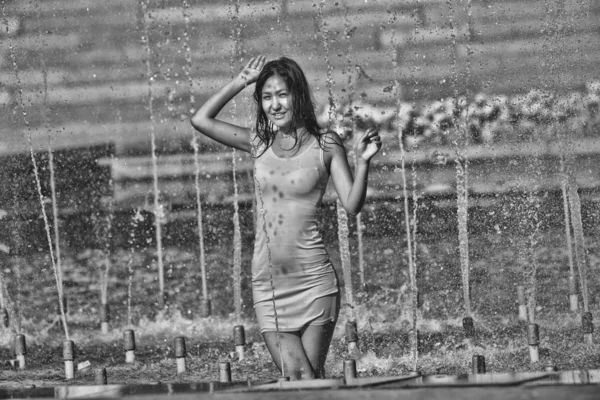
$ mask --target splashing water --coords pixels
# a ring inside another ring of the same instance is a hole
[[[237,176],[237,156],[236,149],[232,148],[232,175],[234,195],[233,207],[234,205],[233,222],[234,231],[233,242],[233,280],[234,302],[234,311],[237,322],[241,320],[242,299],[241,292],[241,273],[242,269],[241,264],[242,260],[241,251],[241,232],[239,214],[239,200]],[[234,23],[231,34],[233,41],[230,56],[230,67],[233,79],[236,65],[235,60],[241,51],[241,25],[239,17],[239,0],[234,4],[233,0],[230,0],[230,4],[233,8],[233,15],[232,19]],[[234,120],[237,116],[237,105],[234,99],[232,102],[231,115]]]
[[[347,213],[341,204],[339,200],[336,201],[338,229],[338,236],[341,264],[343,273],[344,287],[348,307],[347,312],[349,320],[356,321],[355,308],[355,304],[353,295],[351,273],[351,262],[349,240],[348,217]],[[315,17],[318,30],[321,34],[326,65],[326,84],[328,91],[328,99],[329,103],[328,114],[329,121],[331,124],[336,106],[332,88],[333,82],[332,74],[333,68],[329,56],[329,45],[327,35],[328,31],[325,27],[323,19],[323,9],[325,1],[321,0]]]
[[[144,219],[139,208],[138,208],[130,223],[131,231],[129,237],[130,251],[127,262],[128,279],[127,300],[127,324],[130,329],[132,326],[132,322],[131,303],[132,299],[133,277],[134,275],[133,264],[135,252],[135,233],[138,227],[139,222],[143,221]]]
[[[164,215],[159,199],[160,193],[158,185],[158,165],[156,144],[155,123],[155,117],[153,107],[153,94],[152,85],[154,78],[151,72],[151,58],[152,54],[150,44],[149,30],[147,18],[147,9],[148,5],[145,0],[140,0],[139,5],[141,9],[143,32],[142,42],[144,46],[147,57],[145,61],[148,87],[148,107],[150,119],[150,133],[153,180],[153,206],[157,255],[158,276],[159,284],[159,295],[158,302],[161,309],[165,307],[165,295],[164,272],[162,238],[162,224]]]
[[[351,73],[353,66],[352,59],[350,55],[353,51],[353,47],[351,39],[351,24],[348,15],[349,8],[347,4],[345,4],[344,11],[344,17],[345,37],[347,41],[347,46],[345,52],[346,64],[345,71],[348,75],[348,108],[352,124],[352,132],[356,133],[356,119],[353,110],[353,106],[355,91],[355,84],[353,78],[354,74]],[[362,212],[359,212],[356,216],[356,230],[358,250],[358,260],[360,284],[363,289],[366,285],[365,276],[364,247],[363,238],[363,231],[365,227],[362,218]],[[353,152],[355,165],[357,161],[357,157],[355,152]]]
[[[575,269],[573,255],[573,247],[571,231],[571,222],[569,204],[569,187],[570,163],[572,155],[572,142],[568,134],[564,134],[561,139],[563,139],[562,142],[560,158],[560,168],[563,180],[562,185],[563,208],[565,225],[565,238],[566,238],[569,267],[569,281],[575,283]],[[570,295],[576,295],[576,292],[574,293],[570,293]],[[565,128],[562,132],[568,132]],[[576,290],[576,288],[570,288],[570,290],[574,289]]]
[[[581,212],[581,203],[578,191],[577,183],[574,177],[570,176],[568,187],[568,194],[570,207],[571,211],[573,230],[575,242],[575,256],[579,274],[580,282],[580,291],[582,296],[584,312],[589,312],[589,303],[587,277],[587,260],[583,228]]]
[[[565,227],[565,236],[567,244],[567,248],[569,265],[569,275],[571,278],[574,277],[574,265],[572,244],[570,215],[569,215],[568,192],[568,184],[565,180],[562,185],[563,209],[564,213]]]
[[[208,288],[205,256],[204,235],[200,180],[200,171],[201,173],[199,154],[199,140],[197,131],[192,129],[192,145],[194,153],[194,183],[196,199],[197,213],[198,245],[199,243],[199,262],[201,270],[202,290],[202,295],[204,300],[208,301]],[[184,38],[185,64],[184,71],[188,81],[189,87],[189,95],[190,113],[193,113],[193,106],[195,102],[195,98],[193,92],[192,65],[192,61],[190,43],[190,27],[189,2],[184,0],[182,4],[182,10],[184,18]]]
[[[540,201],[536,191],[530,190],[528,198],[528,203],[530,208],[531,218],[529,229],[529,233],[527,245],[527,257],[529,262],[525,264],[524,272],[527,284],[525,289],[525,293],[527,301],[528,315],[529,323],[535,323],[535,315],[537,303],[537,273],[539,265],[537,260],[536,249],[540,238],[539,234],[541,223],[539,216]],[[539,162],[534,162],[532,165],[535,171],[540,171]],[[538,156],[533,159],[539,161]]]
[[[59,292],[64,299],[63,284],[63,271],[61,257],[59,219],[55,172],[54,155],[52,147],[52,137],[50,133],[49,123],[48,90],[48,75],[45,58],[41,56],[41,62],[43,86],[43,114],[44,126],[48,133],[48,147],[47,151],[50,176],[50,182],[53,218],[54,238],[55,260],[58,272]],[[43,47],[46,43],[42,31],[38,29],[38,37]],[[38,16],[42,12],[38,11]],[[64,301],[60,298],[61,303]]]
[[[42,67],[43,87],[44,125],[48,132],[49,142],[47,151],[50,176],[50,183],[52,202],[53,222],[54,234],[55,254],[59,280],[61,289],[63,286],[63,271],[61,262],[60,243],[60,239],[59,218],[57,197],[54,159],[54,155],[51,143],[52,138],[50,134],[50,130],[48,126],[48,104],[47,106],[48,89],[47,70],[45,64],[45,60],[42,56],[41,63]],[[40,31],[40,37],[42,36]]]
[[[468,145],[468,134],[465,126],[467,119],[460,116],[456,118],[454,126],[453,144],[456,156],[455,162],[456,172],[457,204],[458,229],[460,262],[461,270],[463,294],[463,301],[464,311],[467,316],[471,316],[469,251],[468,232],[468,178],[466,152],[466,148]],[[451,64],[452,74],[452,82],[456,106],[460,107],[460,101],[458,93],[458,76],[457,65],[458,49],[456,37],[457,31],[453,18],[453,7],[452,0],[447,1],[449,9],[449,21],[452,31],[451,37],[452,53],[452,60]],[[458,127],[456,122],[461,125]]]
[[[282,55],[288,56],[291,50],[291,46],[289,43],[293,40],[294,36],[290,27],[287,12],[288,14],[288,0],[281,0],[279,4],[279,11],[276,17],[277,18],[276,23],[278,27],[279,32],[284,35],[282,42]],[[296,43],[296,47],[299,47],[298,43]]]
[[[48,159],[50,175],[50,184],[52,200],[53,223],[54,231],[55,254],[59,280],[61,288],[63,287],[63,271],[61,262],[60,245],[60,239],[59,220],[56,187],[54,160],[52,148],[49,145],[48,152]]]
[[[27,130],[27,138],[34,172],[35,180],[43,218],[50,255],[56,282],[59,299],[59,305],[66,339],[69,340],[69,334],[63,302],[63,289],[55,259],[50,230],[50,226],[44,203],[38,167],[33,148],[31,128],[23,99],[23,88],[20,77],[19,70],[16,60],[16,55],[12,40],[9,35],[9,51],[17,85],[17,97],[18,103],[22,111],[23,120]],[[2,9],[2,17],[6,19],[4,3]]]
[[[105,231],[103,235],[104,247],[103,251],[104,263],[104,270],[102,271],[101,284],[101,304],[108,304],[108,293],[109,275],[111,267],[111,244],[112,225],[114,214],[114,202],[112,194],[113,190],[113,180],[111,175],[108,184],[109,192],[107,198],[107,214],[104,219]],[[111,164],[114,165],[115,161],[114,154],[111,154]]]
[[[398,134],[398,138],[400,149],[400,167],[402,180],[405,228],[406,236],[409,273],[411,301],[411,331],[409,336],[410,344],[411,357],[413,364],[413,369],[416,369],[418,356],[417,310],[418,306],[417,301],[418,295],[418,291],[416,279],[416,266],[413,254],[413,234],[411,231],[411,227],[407,186],[406,161],[406,152],[404,146],[403,130],[402,125],[399,120],[401,113],[401,103],[400,83],[396,77],[394,85],[396,92],[396,113]],[[394,43],[394,52],[392,62],[394,69],[394,76],[400,77],[398,59],[398,46],[395,31],[391,41]]]

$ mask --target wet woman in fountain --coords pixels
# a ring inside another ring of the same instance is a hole
[[[353,178],[342,141],[336,133],[324,130],[318,125],[308,83],[303,72],[296,62],[285,57],[266,63],[264,55],[251,59],[239,74],[206,101],[192,116],[191,123],[201,133],[221,143],[252,154],[255,159],[255,181],[257,206],[265,212],[257,218],[252,269],[252,286],[254,307],[262,335],[277,367],[292,379],[323,378],[325,361],[339,312],[340,297],[337,279],[317,227],[317,213],[330,176],[342,205],[349,214],[358,214],[365,201],[370,160],[380,150],[381,142],[377,129],[368,129],[356,143],[357,162],[355,174]],[[241,127],[216,119],[217,115],[224,106],[247,86],[256,82],[254,98],[257,104],[257,119],[254,127]]]

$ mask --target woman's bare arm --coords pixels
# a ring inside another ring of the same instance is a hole
[[[360,212],[364,204],[366,196],[368,176],[368,172],[371,158],[378,152],[382,145],[379,137],[378,130],[374,128],[369,128],[361,137],[358,141],[355,149],[357,156],[356,171],[353,179],[346,153],[341,140],[337,134],[333,134],[334,145],[329,146],[332,153],[330,168],[332,180],[340,201],[345,210],[350,214],[355,215]]]
[[[218,142],[243,151],[251,152],[250,133],[250,129],[232,124],[216,119],[216,117],[225,105],[238,94],[247,86],[255,82],[265,62],[265,56],[259,56],[251,59],[241,72],[237,76],[209,98],[194,114],[191,118],[191,123],[194,128],[206,136]]]

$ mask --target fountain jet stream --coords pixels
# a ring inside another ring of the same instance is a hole
[[[141,14],[143,30],[144,34],[142,38],[142,42],[147,56],[145,62],[148,87],[148,107],[150,119],[150,134],[153,181],[153,206],[157,259],[159,287],[159,308],[163,309],[165,306],[165,294],[164,271],[163,255],[162,236],[162,224],[164,217],[164,212],[159,201],[160,193],[158,185],[158,165],[155,126],[155,117],[153,107],[153,95],[152,84],[154,80],[151,70],[151,62],[152,52],[151,52],[147,12],[148,5],[146,0],[140,0],[139,5],[141,9]]]
[[[455,160],[456,174],[457,202],[457,208],[459,247],[462,282],[464,311],[467,316],[471,317],[470,280],[468,222],[468,175],[466,153],[466,148],[468,145],[468,134],[466,126],[467,121],[466,117],[459,116],[455,118],[454,125],[453,145],[456,156]],[[460,109],[461,103],[461,99],[459,99],[457,61],[458,53],[457,38],[457,31],[453,15],[454,11],[452,0],[448,0],[449,12],[449,21],[452,31],[451,39],[452,53],[451,67],[453,89],[456,106]]]
[[[54,159],[54,153],[52,147],[52,139],[48,122],[49,118],[48,95],[48,75],[44,57],[41,57],[41,61],[43,84],[43,112],[44,126],[48,133],[48,148],[47,148],[50,177],[50,183],[52,204],[53,220],[54,236],[55,254],[61,291],[63,286],[63,272],[61,260],[60,245],[59,215],[56,188],[55,168]],[[46,46],[41,31],[37,33],[42,42],[42,46]]]
[[[351,275],[351,262],[349,240],[348,217],[347,213],[338,200],[336,202],[338,229],[338,237],[341,263],[342,267],[345,293],[347,304],[347,316],[350,321],[355,321],[356,317]],[[333,114],[336,109],[336,103],[333,94],[333,69],[329,55],[330,53],[327,35],[328,31],[325,27],[323,19],[323,8],[325,4],[325,0],[321,0],[318,7],[316,17],[316,26],[321,34],[326,65],[326,84],[328,91],[328,118],[330,125],[333,120]]]
[[[101,304],[105,305],[108,304],[108,291],[109,277],[111,266],[111,249],[112,245],[111,240],[111,236],[114,212],[114,204],[112,192],[113,184],[112,175],[108,182],[109,192],[107,197],[108,205],[107,214],[103,222],[105,229],[103,233],[104,250],[103,248],[104,265],[104,269],[101,273]],[[114,153],[111,156],[111,164],[115,165]]]
[[[201,270],[202,290],[202,294],[205,304],[208,304],[208,288],[206,264],[205,254],[204,237],[203,219],[200,182],[200,176],[199,141],[198,133],[193,128],[192,133],[192,145],[194,153],[194,183],[196,199],[197,213],[198,244],[199,246],[199,261]],[[184,0],[182,4],[182,9],[185,27],[184,32],[185,67],[184,69],[189,85],[189,96],[190,112],[193,112],[193,106],[195,103],[195,98],[193,92],[192,65],[192,61],[190,43],[190,25],[189,2]],[[208,312],[210,307],[206,307]]]
[[[241,264],[242,260],[241,251],[241,232],[239,214],[239,195],[237,177],[237,153],[235,148],[232,148],[232,176],[234,195],[234,199],[233,203],[234,211],[232,218],[234,231],[233,242],[233,281],[234,303],[234,310],[236,321],[240,324],[241,318],[242,301],[241,294]],[[232,47],[230,55],[230,65],[232,80],[235,75],[236,64],[235,60],[241,54],[241,24],[239,16],[239,11],[240,5],[238,0],[234,4],[234,0],[230,0],[230,8],[233,8],[232,17],[234,24],[231,32],[232,42]],[[231,103],[231,116],[234,121],[237,116],[237,104],[234,98]]]
[[[43,117],[44,127],[48,133],[48,145],[47,149],[50,178],[51,200],[53,219],[54,238],[55,260],[58,274],[58,289],[62,298],[60,301],[64,303],[63,298],[64,300],[63,272],[61,256],[60,239],[59,214],[56,187],[56,182],[54,156],[54,152],[52,146],[52,137],[49,122],[48,91],[48,75],[45,58],[41,57],[41,62],[43,86]],[[43,48],[47,45],[42,31],[38,29],[38,36]],[[40,12],[38,12],[38,17],[40,16]]]
[[[348,73],[348,112],[352,122],[352,134],[356,133],[356,118],[353,107],[355,92],[355,81],[359,78],[359,74],[353,81],[353,64],[350,55],[353,51],[353,47],[351,39],[351,25],[348,16],[349,7],[345,1],[344,3],[344,18],[345,36],[347,43],[345,54],[346,62],[345,73]],[[364,246],[363,239],[363,231],[365,227],[362,217],[362,212],[359,212],[355,217],[356,221],[358,254],[358,260],[360,283],[361,288],[365,288],[366,283],[365,278]],[[354,162],[357,163],[356,153],[354,153]]]
[[[575,243],[575,257],[578,269],[580,281],[580,290],[583,302],[583,312],[589,312],[589,302],[587,276],[587,259],[581,212],[581,201],[579,196],[577,183],[574,177],[569,175],[568,189],[568,193]]]
[[[134,272],[133,267],[133,263],[135,251],[135,232],[138,227],[138,223],[143,220],[143,216],[141,215],[141,211],[138,207],[135,214],[132,218],[130,223],[131,231],[129,238],[131,249],[128,257],[127,264],[128,277],[127,298],[127,325],[129,329],[132,329],[132,317],[131,306],[132,296],[133,278]]]
[[[45,209],[44,197],[42,193],[41,180],[40,181],[39,171],[33,148],[31,128],[25,107],[23,96],[23,86],[20,78],[19,69],[16,60],[15,48],[9,35],[9,52],[14,72],[17,85],[17,100],[22,112],[23,120],[26,127],[30,156],[32,161],[36,186],[40,203],[41,210],[44,223],[49,250],[56,282],[59,299],[59,305],[66,338],[69,341],[69,333],[67,325],[66,316],[63,304],[63,293],[62,282],[59,277],[58,268],[55,257],[52,242],[51,231],[48,216]],[[6,18],[4,3],[2,9],[2,17]]]
[[[579,307],[575,275],[575,269],[573,255],[573,248],[571,228],[571,221],[569,205],[569,179],[570,171],[569,166],[572,154],[572,144],[569,139],[569,135],[563,135],[563,146],[561,146],[560,169],[562,174],[562,188],[563,206],[565,226],[565,235],[567,246],[567,254],[569,265],[569,289],[570,307],[571,311],[577,311]]]
[[[411,331],[409,337],[413,371],[417,369],[418,353],[417,309],[418,289],[416,279],[417,270],[413,252],[414,238],[411,229],[411,223],[407,185],[406,160],[406,150],[404,146],[404,131],[400,122],[400,116],[402,104],[400,83],[398,79],[400,72],[400,67],[398,61],[398,46],[395,30],[392,39],[394,50],[392,61],[395,76],[394,85],[396,93],[396,114],[399,146],[400,148],[400,168],[402,180],[405,231],[406,233],[407,251],[409,272],[409,283],[411,300]],[[414,209],[415,214],[417,209]]]

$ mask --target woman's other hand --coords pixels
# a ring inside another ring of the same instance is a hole
[[[369,128],[359,139],[355,147],[355,150],[359,160],[365,161],[369,161],[380,149],[382,145],[381,140],[379,133],[378,128]]]
[[[261,55],[256,57],[251,58],[247,64],[238,75],[245,83],[246,87],[256,81],[261,71],[265,64],[266,57]]]

